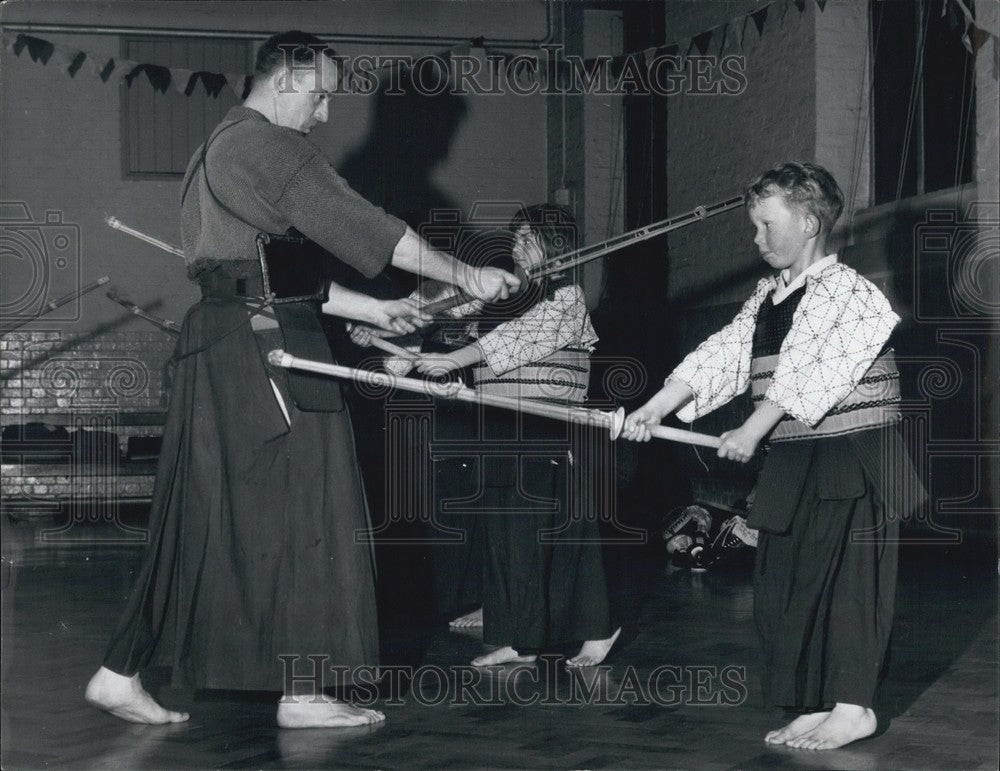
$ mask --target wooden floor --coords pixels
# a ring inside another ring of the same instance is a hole
[[[2,767],[9,769],[331,768],[354,767],[403,768],[708,768],[995,769],[998,765],[998,715],[997,562],[994,548],[904,547],[890,668],[879,706],[884,725],[875,737],[839,751],[819,753],[767,747],[760,738],[784,716],[760,707],[748,568],[740,564],[702,574],[670,570],[648,553],[633,560],[644,590],[636,634],[614,653],[609,668],[582,677],[571,674],[554,658],[536,667],[504,668],[473,684],[474,671],[458,667],[481,651],[478,635],[451,633],[442,623],[420,622],[390,601],[383,628],[384,663],[410,666],[420,682],[402,690],[387,689],[379,703],[389,719],[374,729],[280,731],[273,724],[276,695],[177,691],[163,686],[164,672],[148,672],[143,680],[166,705],[191,710],[189,723],[164,727],[129,725],[84,704],[83,687],[97,665],[141,552],[135,545],[102,543],[108,530],[78,524],[56,543],[42,541],[46,522],[3,519]],[[394,597],[392,582],[407,579],[383,573],[382,596]],[[659,672],[658,689],[651,689],[651,674]]]

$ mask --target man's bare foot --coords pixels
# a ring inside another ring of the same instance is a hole
[[[610,638],[602,640],[585,641],[577,655],[565,662],[567,667],[585,667],[598,665],[603,661],[610,651],[621,632],[621,627],[618,627]]]
[[[802,714],[780,729],[775,730],[766,734],[765,741],[770,744],[784,744],[806,732],[810,731],[820,724],[830,715],[830,711],[822,711],[813,713]]]
[[[824,750],[835,749],[873,734],[877,726],[877,719],[872,709],[858,705],[837,703],[827,718],[814,728],[787,742],[787,746],[803,749],[816,750]]]
[[[497,649],[491,652],[473,659],[472,666],[483,667],[508,663],[531,663],[537,660],[537,655],[531,655],[521,656],[513,647],[506,646]]]
[[[295,697],[287,695],[279,702],[277,712],[277,725],[283,728],[335,728],[371,725],[385,720],[385,715],[380,711],[357,707],[321,694]]]
[[[476,610],[452,620],[448,623],[450,628],[481,628],[483,625],[483,610],[481,607]]]
[[[168,710],[159,705],[143,687],[137,674],[130,677],[118,674],[102,666],[89,681],[85,691],[85,698],[87,702],[120,718],[133,723],[154,724],[162,724],[182,722],[189,720],[189,714]]]

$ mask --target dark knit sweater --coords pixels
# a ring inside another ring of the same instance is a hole
[[[311,239],[345,263],[371,278],[384,269],[405,229],[405,223],[366,201],[348,186],[315,145],[300,132],[272,124],[260,113],[247,107],[234,107],[211,135],[207,154],[208,178],[212,191],[238,218],[216,203],[206,186],[201,147],[189,163],[182,188],[182,238],[190,276],[217,261],[255,261],[257,257],[256,238],[259,231],[282,235],[292,228]]]

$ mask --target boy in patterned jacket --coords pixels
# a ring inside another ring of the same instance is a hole
[[[894,606],[899,518],[908,514],[924,495],[894,424],[900,419],[899,375],[886,343],[899,318],[878,288],[826,251],[827,238],[843,207],[843,194],[830,174],[815,164],[789,163],[777,165],[749,186],[744,197],[762,258],[780,273],[761,280],[734,320],[685,358],[654,397],[627,418],[623,436],[648,442],[650,426],[674,411],[686,423],[710,412],[750,387],[755,408],[744,424],[723,434],[718,456],[745,463],[766,442],[754,509],[748,524],[761,530],[754,576],[754,618],[762,646],[764,700],[798,715],[785,726],[766,735],[765,742],[807,749],[832,749],[871,735],[875,730],[874,695],[889,639]]]

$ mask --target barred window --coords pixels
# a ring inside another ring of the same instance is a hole
[[[145,72],[140,72],[129,82],[123,80],[122,121],[123,174],[127,178],[152,178],[181,176],[194,152],[229,110],[241,100],[227,84],[214,96],[209,94],[203,82],[199,79],[188,96],[183,90],[186,84],[177,85],[177,72],[165,91],[154,88]],[[252,69],[252,43],[246,40],[197,38],[132,37],[123,38],[122,57],[132,61],[164,67],[223,74],[249,73]]]

